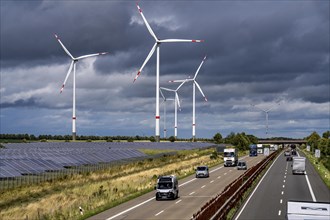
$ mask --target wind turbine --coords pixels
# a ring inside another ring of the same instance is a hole
[[[160,87],[160,90],[163,90],[173,92],[175,93],[175,101],[174,99],[175,107],[175,118],[174,133],[174,137],[177,138],[177,107],[181,108],[180,103],[179,97],[178,95],[178,91],[186,81],[183,81],[177,88],[177,89],[173,90],[175,89],[164,88],[166,87]]]
[[[268,109],[263,109],[254,105],[255,104],[251,104],[251,106],[263,112],[265,112],[266,120],[266,137],[268,134],[268,115],[271,109],[272,110],[275,106],[280,105],[280,101],[277,101],[276,104],[275,104]]]
[[[159,72],[160,52],[160,44],[163,43],[173,43],[192,42],[194,43],[199,42],[205,42],[202,40],[196,40],[176,39],[168,39],[160,40],[155,34],[146,19],[141,9],[137,2],[137,7],[148,30],[151,36],[155,39],[155,43],[145,60],[135,77],[133,82],[135,82],[137,78],[138,78],[144,67],[151,57],[155,51],[156,49],[157,51],[156,72],[156,106],[155,123],[156,121],[155,128],[155,138],[158,143],[160,141],[159,126],[159,122],[160,118],[159,113]]]
[[[76,86],[75,77],[76,67],[76,63],[80,60],[86,58],[100,55],[104,55],[108,53],[108,52],[97,53],[93,54],[85,55],[77,57],[73,57],[61,41],[58,35],[54,34],[56,38],[64,50],[67,54],[72,60],[68,71],[62,86],[60,92],[61,93],[63,92],[65,84],[73,68],[73,107],[72,126],[72,139],[75,140],[76,140],[76,116],[75,112],[76,108],[76,100],[75,94]]]
[[[196,124],[195,121],[195,93],[196,87],[195,89],[196,85],[202,95],[204,98],[206,102],[207,100],[207,99],[204,94],[201,88],[196,80],[197,74],[198,76],[199,71],[203,64],[206,59],[206,56],[205,56],[199,66],[196,72],[195,73],[194,78],[190,78],[183,80],[173,80],[168,82],[193,82],[193,115],[192,132],[192,136],[193,142],[196,136],[195,131]]]
[[[161,89],[159,90],[163,99],[162,103],[164,104],[164,138],[167,138],[167,134],[166,123],[166,109],[167,101],[175,101],[175,99],[169,99],[165,97]]]

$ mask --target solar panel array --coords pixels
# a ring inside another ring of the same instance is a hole
[[[66,168],[67,167],[74,167],[84,165],[90,165],[102,163],[106,163],[133,158],[144,157],[148,156],[137,149],[170,149],[174,150],[204,148],[209,147],[213,144],[208,143],[190,142],[163,142],[159,143],[147,142],[36,142],[34,143],[15,143],[5,144],[5,148],[0,148],[0,178],[16,177],[23,175],[33,175],[48,172],[58,171]]]

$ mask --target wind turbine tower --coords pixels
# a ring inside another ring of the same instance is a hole
[[[264,109],[256,106],[253,104],[251,104],[251,106],[265,113],[266,119],[266,136],[268,136],[269,132],[268,133],[269,124],[268,120],[269,116],[268,115],[269,113],[275,106],[280,105],[280,101],[277,101],[276,104],[275,104],[268,109]]]
[[[64,89],[65,84],[73,68],[73,106],[72,125],[72,140],[75,141],[76,139],[76,65],[78,61],[85,58],[92,57],[96,56],[103,55],[107,54],[109,52],[104,52],[100,53],[85,55],[78,57],[73,57],[61,41],[58,35],[55,34],[55,37],[62,47],[67,54],[72,60],[68,71],[60,91],[60,93],[62,93]]]

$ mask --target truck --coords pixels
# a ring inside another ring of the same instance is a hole
[[[330,203],[317,202],[305,201],[290,201],[290,199],[287,203],[287,210],[286,219],[289,220],[303,220],[307,219],[320,220],[329,220],[330,218]]]
[[[298,157],[296,156],[292,158],[293,162],[292,163],[292,174],[305,174],[305,164],[306,158],[304,157]]]
[[[155,186],[156,194],[156,200],[165,199],[174,199],[178,198],[179,192],[178,184],[178,180],[176,176],[172,175],[168,175],[170,176],[159,176],[157,180],[157,185]]]
[[[250,148],[249,156],[251,157],[258,156],[257,149],[257,145],[256,144],[252,144],[248,147]]]
[[[238,153],[237,149],[233,148],[228,148],[224,149],[224,165],[225,167],[230,166],[237,166],[238,160]]]

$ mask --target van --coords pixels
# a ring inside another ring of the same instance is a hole
[[[157,185],[155,186],[156,194],[156,200],[165,199],[174,199],[178,198],[179,193],[178,182],[177,177],[173,175],[169,175],[171,176],[159,176],[157,180]]]
[[[196,169],[196,178],[203,177],[209,177],[209,170],[208,166],[198,166]]]

